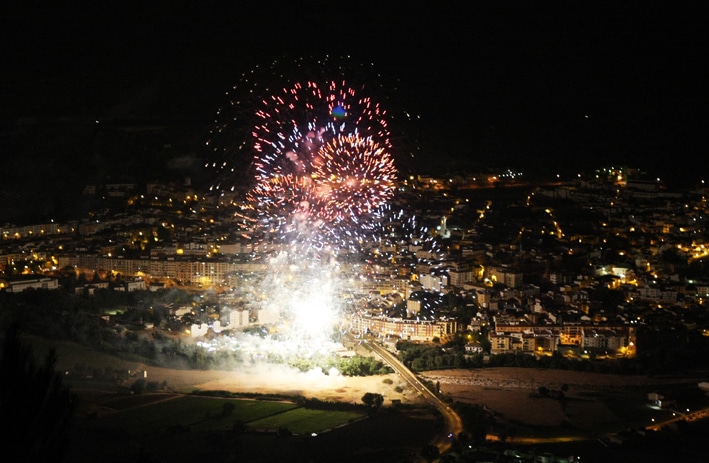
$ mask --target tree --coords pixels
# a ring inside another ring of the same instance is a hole
[[[42,365],[38,364],[33,354],[31,347],[21,342],[19,325],[14,324],[7,330],[0,354],[0,419],[4,421],[3,434],[5,441],[3,458],[7,461],[40,462],[63,460],[68,447],[70,430],[77,404],[77,397],[62,384],[62,376],[55,371],[56,355],[53,350],[48,353]]]
[[[423,458],[428,462],[432,462],[438,459],[440,455],[439,448],[434,445],[429,444],[422,448],[420,453]]]
[[[137,394],[141,394],[146,390],[147,386],[147,382],[148,381],[143,378],[139,378],[131,385],[130,389],[132,393]]]
[[[361,400],[369,410],[376,410],[380,409],[383,404],[384,399],[382,394],[376,393],[367,392],[363,396]]]

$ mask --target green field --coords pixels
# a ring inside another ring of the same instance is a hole
[[[74,436],[70,461],[91,461],[91,456],[106,455],[129,458],[145,452],[161,455],[161,458],[181,460],[188,453],[198,454],[208,448],[211,440],[216,444],[228,436],[234,439],[243,439],[242,435],[255,434],[266,434],[272,439],[277,430],[285,429],[296,435],[317,433],[347,424],[365,416],[364,412],[350,411],[330,411],[307,409],[291,402],[243,399],[219,398],[172,394],[148,394],[116,396],[99,400],[92,404],[83,403],[82,407],[89,406],[98,412],[79,422]]]
[[[363,417],[363,413],[343,411],[317,410],[298,408],[279,415],[273,415],[257,420],[250,422],[248,426],[259,429],[277,429],[284,427],[297,434],[306,434],[317,433],[337,427]]]
[[[27,343],[31,347],[35,357],[44,358],[50,349],[54,350],[57,356],[56,370],[61,371],[69,369],[73,369],[79,364],[102,369],[109,368],[118,370],[123,369],[128,370],[134,368],[139,363],[138,359],[132,361],[122,359],[104,352],[89,348],[73,342],[49,340],[33,336],[23,336],[23,341]]]
[[[136,436],[152,435],[162,433],[167,429],[181,426],[196,429],[227,428],[237,422],[246,423],[271,418],[275,424],[274,430],[281,426],[281,417],[288,412],[299,408],[296,404],[285,402],[211,398],[196,396],[174,396],[167,394],[157,394],[156,397],[164,396],[165,400],[146,405],[140,404],[136,407],[107,414],[95,420],[96,428],[124,430]],[[230,404],[235,407],[229,413],[224,413],[224,404]],[[112,402],[108,401],[100,404],[104,407],[111,408]],[[128,400],[142,396],[128,396]]]
[[[42,357],[52,348],[58,355],[56,369],[60,372],[71,370],[72,374],[65,377],[65,383],[78,395],[80,405],[72,431],[66,463],[81,463],[138,461],[142,463],[211,461],[215,462],[234,461],[292,461],[356,463],[363,461],[370,463],[414,460],[413,456],[440,430],[441,422],[426,414],[409,414],[404,411],[388,409],[369,417],[356,408],[351,411],[306,409],[288,400],[278,401],[273,397],[231,398],[191,395],[192,388],[175,388],[169,383],[166,390],[131,394],[127,383],[75,374],[78,364],[85,372],[140,369],[141,359],[124,359],[70,342],[52,341],[26,336],[36,357]],[[225,412],[224,403],[233,404]]]

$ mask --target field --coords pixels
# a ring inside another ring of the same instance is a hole
[[[622,376],[562,370],[542,370],[523,368],[484,368],[473,370],[444,370],[423,372],[420,376],[434,385],[438,382],[442,394],[451,400],[484,406],[502,419],[537,426],[554,426],[571,423],[583,429],[600,430],[615,426],[628,426],[645,424],[657,411],[648,407],[648,393],[657,392],[677,407],[692,408],[709,405],[707,398],[697,387],[698,382],[706,380],[708,376],[694,375],[670,377]],[[187,393],[197,390],[218,390],[267,394],[283,394],[330,401],[361,403],[361,397],[369,391],[384,395],[386,405],[395,401],[412,404],[420,403],[420,396],[396,374],[367,377],[350,377],[327,375],[320,372],[303,373],[283,366],[251,366],[229,371],[215,370],[182,370],[161,368],[123,360],[70,343],[49,344],[44,341],[32,338],[33,347],[40,355],[50,347],[56,349],[58,356],[57,369],[71,371],[77,363],[129,370],[137,377],[144,377],[149,381],[166,384],[169,391]],[[558,391],[565,387],[565,402],[536,396],[540,386],[552,391]],[[96,381],[82,381],[69,375],[74,390],[97,389]]]
[[[275,401],[215,398],[171,393],[136,395],[118,395],[106,393],[89,397],[82,393],[82,411],[72,441],[70,456],[71,462],[94,461],[100,457],[124,461],[143,454],[158,455],[167,461],[184,461],[187,455],[208,453],[210,439],[216,444],[226,436],[232,438],[233,442],[221,443],[220,447],[230,449],[235,442],[274,440],[278,430],[287,428],[292,434],[309,436],[354,422],[366,416],[363,412],[349,411],[327,411],[306,409],[288,401]],[[222,450],[213,453],[224,454]]]
[[[415,401],[417,396],[408,391],[396,392],[402,381],[394,375],[352,378],[326,375],[318,372],[302,373],[283,367],[252,367],[235,371],[204,371],[165,369],[119,359],[69,343],[48,343],[42,340],[31,339],[35,354],[42,355],[51,347],[58,353],[57,370],[65,372],[65,382],[79,397],[81,406],[78,412],[68,462],[79,463],[138,460],[150,463],[160,461],[178,462],[205,459],[212,461],[268,461],[349,462],[410,461],[441,427],[430,414],[416,411],[397,412],[389,410],[371,417],[355,412],[307,410],[286,401],[227,399],[195,397],[193,391],[222,391],[243,392],[264,400],[266,395],[275,394],[361,404],[361,398],[367,392],[383,392],[389,405],[392,400]],[[124,384],[77,374],[75,366],[80,363],[89,369],[122,369],[132,373]],[[140,379],[166,386],[165,390],[157,393],[129,394],[130,385]],[[236,409],[227,415],[221,415],[225,401],[237,404]],[[288,437],[277,434],[279,427],[298,435]],[[247,425],[247,432],[235,430],[235,424]]]
[[[58,368],[71,370],[73,362],[95,363],[129,369],[134,375],[120,389],[113,383],[67,375],[67,382],[80,396],[85,406],[80,416],[79,439],[81,450],[73,454],[72,462],[95,461],[95,457],[108,451],[122,460],[160,454],[158,461],[184,461],[181,457],[223,459],[229,456],[244,460],[276,461],[292,452],[309,456],[308,461],[327,461],[336,453],[339,461],[407,461],[401,456],[413,454],[436,433],[440,426],[430,414],[388,413],[362,420],[346,415],[280,410],[282,404],[256,401],[258,408],[239,407],[231,416],[220,416],[224,399],[184,400],[193,391],[224,391],[263,394],[283,394],[329,401],[359,403],[365,392],[375,392],[384,395],[385,403],[421,404],[421,398],[395,374],[367,377],[328,376],[318,372],[302,373],[280,366],[243,368],[237,371],[202,371],[165,369],[117,359],[73,345],[55,345],[59,356]],[[502,425],[514,430],[514,442],[524,443],[526,439],[555,436],[595,436],[645,426],[668,417],[676,410],[709,406],[709,398],[698,389],[697,383],[707,378],[699,376],[663,377],[621,376],[569,371],[513,368],[484,368],[475,370],[451,370],[429,371],[419,375],[450,401],[479,405],[489,411]],[[166,385],[168,394],[125,395],[129,383],[139,378]],[[284,439],[271,432],[281,426],[301,435],[317,434],[316,440],[297,438]],[[236,421],[245,422],[259,433],[224,434]],[[648,396],[652,391],[666,398],[664,409],[649,407]],[[564,390],[564,401],[553,397],[552,392]],[[551,392],[547,397],[540,397],[540,387]],[[277,407],[270,414],[259,407]],[[117,397],[116,389],[124,390]]]
[[[650,425],[653,418],[657,421],[672,416],[671,408],[680,409],[704,407],[709,406],[709,398],[696,386],[702,376],[676,376],[668,377],[624,376],[561,370],[543,370],[524,368],[486,368],[475,370],[448,370],[424,372],[421,376],[434,384],[439,383],[442,394],[452,400],[484,406],[502,420],[525,425],[544,427],[571,426],[579,430],[594,433],[606,433],[634,427]],[[666,398],[666,406],[662,409],[649,407],[648,393],[658,393]],[[564,400],[539,397],[538,390],[543,387],[550,391],[560,391],[565,388]]]

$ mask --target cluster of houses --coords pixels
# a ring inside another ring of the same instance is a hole
[[[525,189],[515,183],[487,189],[478,182],[466,188],[465,179],[405,179],[401,189],[409,192],[398,203],[431,224],[430,240],[445,244],[436,253],[406,235],[389,236],[387,242],[363,243],[364,258],[342,264],[340,272],[358,275],[351,287],[342,288],[343,296],[357,300],[347,315],[351,331],[424,342],[487,326],[492,353],[517,352],[536,354],[572,350],[576,353],[591,351],[612,356],[632,356],[635,352],[635,328],[642,320],[626,308],[638,303],[655,309],[702,305],[709,296],[709,279],[688,280],[677,271],[677,263],[666,260],[667,253],[688,264],[704,259],[709,251],[709,243],[704,242],[706,204],[703,190],[668,192],[657,181],[633,180],[627,171],[612,170],[599,177]],[[255,239],[244,231],[238,215],[223,214],[226,205],[235,199],[201,197],[193,189],[151,184],[148,196],[153,199],[131,212],[60,224],[52,223],[0,227],[0,291],[19,292],[30,288],[59,289],[56,273],[69,268],[86,276],[74,291],[88,295],[101,287],[124,291],[160,290],[172,286],[230,292],[252,276],[267,271],[263,256],[278,249],[278,244]],[[460,198],[471,193],[481,197],[504,188],[517,188],[528,193],[514,201],[544,216],[553,226],[519,223],[520,234],[539,233],[554,236],[555,249],[535,245],[533,240],[489,243],[484,240],[493,225],[486,222],[485,211],[468,206]],[[589,230],[564,233],[567,224],[550,218],[554,213],[548,202],[561,201],[600,218]],[[469,321],[431,310],[420,294],[455,295],[475,310]],[[623,293],[623,302],[614,306],[604,306],[589,295],[600,286]],[[231,310],[221,320],[222,326],[243,326],[259,321],[259,317]],[[563,256],[583,256],[588,262],[587,270],[564,269]],[[124,201],[137,202],[133,187],[110,189]],[[182,204],[201,213],[177,214],[165,204]],[[544,273],[531,278],[524,262],[537,262]],[[404,303],[407,314],[393,314],[392,308]],[[168,231],[169,239],[159,238],[158,229]],[[468,349],[473,353],[481,347],[471,344]]]

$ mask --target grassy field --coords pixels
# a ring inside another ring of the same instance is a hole
[[[162,369],[119,359],[69,343],[54,344],[36,340],[32,345],[39,356],[51,347],[58,351],[58,371],[71,370],[79,363],[93,369],[149,370],[148,380],[161,383],[161,393],[130,394],[129,386],[137,377],[131,377],[126,383],[71,374],[66,376],[66,383],[81,397],[83,404],[74,433],[69,462],[122,461],[137,459],[144,463],[194,461],[201,459],[213,461],[288,461],[353,463],[363,461],[370,463],[408,461],[440,430],[441,422],[429,413],[413,413],[408,409],[387,408],[377,415],[360,420],[361,414],[337,411],[305,410],[294,403],[268,400],[239,400],[191,395],[193,391],[230,391],[261,399],[283,392],[307,392],[309,397],[355,403],[364,391],[380,391],[387,397],[398,397],[380,379],[357,390],[349,389],[351,382],[321,393],[314,389],[285,386],[279,372],[271,372],[267,380],[279,387],[259,391],[259,384],[229,372]],[[481,405],[495,412],[501,430],[508,433],[512,443],[522,442],[521,438],[603,434],[649,424],[651,419],[660,420],[672,410],[655,410],[647,407],[647,392],[657,391],[671,398],[682,408],[706,407],[707,397],[699,391],[694,378],[627,377],[566,371],[508,368],[495,368],[469,371],[445,370],[424,373],[435,381],[440,380],[443,395],[450,400]],[[606,448],[595,440],[562,449],[544,446],[543,450],[556,453],[561,450],[584,455],[586,461],[614,461],[629,448]],[[558,400],[534,396],[541,384],[555,391],[564,384],[569,386],[564,407]],[[672,440],[673,444],[695,460],[697,446],[688,444],[689,440]],[[633,447],[634,454],[661,441],[657,438],[653,441],[643,440],[641,448]],[[650,455],[667,457],[657,448],[651,448]],[[224,403],[235,404],[231,412],[225,412]],[[274,432],[286,428],[292,435]]]
[[[278,415],[273,415],[257,420],[249,422],[249,426],[258,429],[277,429],[284,427],[297,434],[305,434],[320,433],[323,431],[333,429],[364,417],[363,413],[350,412],[346,411],[312,410],[302,408],[298,408]]]
[[[72,342],[56,341],[49,340],[33,336],[22,336],[23,341],[30,345],[35,355],[40,358],[44,357],[50,349],[53,349],[57,355],[57,370],[61,371],[73,369],[80,364],[89,367],[119,369],[124,369],[128,370],[134,367],[137,362],[124,360],[93,349],[88,348]]]
[[[414,455],[436,432],[440,424],[431,418],[413,417],[401,412],[385,411],[374,417],[355,411],[330,411],[307,409],[288,401],[216,398],[176,394],[156,394],[117,396],[99,394],[91,396],[92,402],[82,402],[82,412],[74,429],[68,462],[77,463],[103,461],[182,462],[208,457],[211,461],[293,461],[295,455],[311,455],[307,461],[331,461],[336,455],[339,462],[360,461],[358,453],[367,455],[366,460],[375,463],[377,456]],[[278,433],[278,429],[287,429],[289,433]],[[230,404],[229,411],[225,413],[225,404]],[[86,414],[90,410],[96,410],[96,414]]]
[[[121,403],[122,411],[108,413],[96,419],[92,425],[97,428],[125,430],[135,436],[150,436],[163,433],[165,429],[184,427],[207,429],[214,428],[226,428],[237,422],[249,423],[271,417],[274,421],[276,430],[281,425],[279,421],[284,414],[298,408],[296,404],[284,402],[209,398],[196,396],[179,396],[168,394],[152,394],[148,396],[158,398],[151,403],[145,404],[142,400],[136,400],[135,407],[125,408],[126,403]],[[129,402],[132,398],[141,399],[141,396],[129,396],[115,399],[120,402]],[[114,400],[100,403],[101,408],[112,407]],[[233,409],[227,413],[224,412],[226,403],[232,405]]]
[[[129,387],[135,377],[125,383],[104,379],[91,378],[74,373],[78,364],[86,370],[139,370],[147,367],[140,362],[120,359],[73,343],[51,342],[31,337],[31,345],[36,356],[43,357],[50,348],[58,353],[57,372],[72,371],[65,376],[65,382],[79,398],[80,406],[72,432],[72,438],[66,463],[81,463],[139,461],[143,463],[197,461],[204,459],[211,461],[248,461],[369,462],[412,461],[424,444],[430,441],[442,424],[426,413],[410,414],[405,411],[386,410],[370,418],[358,411],[329,411],[305,409],[290,401],[232,399],[192,395],[192,385],[210,379],[211,371],[185,371],[168,378],[166,390],[155,393],[131,394]],[[156,367],[150,367],[149,381],[154,379]],[[286,429],[294,435],[277,434],[277,429]],[[233,404],[233,408],[225,413],[225,403]]]
[[[363,412],[329,411],[306,409],[292,402],[243,399],[232,399],[170,394],[147,394],[141,395],[95,396],[90,404],[82,394],[82,413],[74,434],[70,461],[95,461],[103,456],[114,458],[130,458],[146,454],[160,455],[160,459],[183,462],[187,455],[196,455],[210,448],[210,443],[218,444],[228,437],[234,440],[249,440],[245,435],[255,432],[272,436],[279,429],[287,429],[295,435],[317,433],[347,424],[364,416]]]

